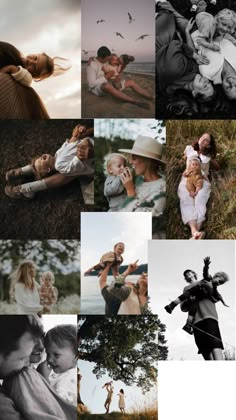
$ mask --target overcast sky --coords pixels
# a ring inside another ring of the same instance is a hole
[[[82,59],[86,59],[95,54],[99,47],[106,46],[117,54],[127,54],[134,55],[137,62],[155,62],[155,0],[127,0],[123,1],[109,0],[82,0],[82,24],[81,22],[82,32],[81,38],[82,42],[82,49],[90,52],[87,54],[82,53]],[[128,11],[135,20],[129,24]],[[143,39],[136,41],[138,37],[145,34],[150,35]],[[119,31],[124,39],[114,33]],[[97,24],[97,21],[102,19],[106,21]]]
[[[151,213],[113,212],[101,212],[91,213],[81,213],[81,269],[82,273],[87,269],[99,262],[101,256],[105,253],[113,250],[114,244],[118,242],[125,242],[125,251],[123,255],[124,260],[124,264],[130,264],[139,258],[139,264],[147,263],[148,255],[148,240],[151,239]]]
[[[37,53],[45,52],[52,57],[57,56],[69,59],[72,67],[67,73],[57,77],[52,77],[41,82],[33,82],[32,86],[40,96],[45,104],[51,118],[79,118],[81,114],[80,109],[80,66],[81,58],[80,39],[81,35],[80,6],[80,0],[23,0],[1,0],[0,5],[0,24],[1,40],[12,44],[24,54]]]
[[[167,340],[167,345],[169,349],[169,360],[201,360],[203,356],[197,355],[197,349],[193,337],[181,329],[186,321],[187,313],[181,311],[178,306],[170,315],[164,310],[164,306],[181,294],[186,283],[183,277],[184,270],[189,269],[196,271],[199,280],[202,279],[203,258],[207,256],[211,257],[210,273],[212,275],[218,271],[224,271],[230,276],[230,281],[219,287],[219,291],[230,308],[225,307],[220,301],[216,304],[219,320],[219,324],[223,341],[226,347],[232,352],[235,347],[235,246],[234,241],[215,240],[207,241],[168,240],[164,241],[149,241],[149,292],[151,299],[151,305],[153,312],[158,314],[161,321],[165,324],[167,329],[165,336]]]

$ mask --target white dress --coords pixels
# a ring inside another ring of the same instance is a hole
[[[34,289],[32,290],[25,287],[23,283],[17,282],[15,286],[15,299],[17,303],[18,310],[18,314],[37,315],[37,313],[43,310],[43,306],[41,305],[40,304],[39,287],[40,287],[38,283],[34,281]]]
[[[58,374],[52,371],[51,371],[49,375],[49,382],[54,389],[60,397],[67,401],[69,403],[75,405],[77,405],[77,367],[68,370],[62,373]]]
[[[137,295],[134,291],[133,287],[132,286],[131,291],[127,299],[123,301],[122,302],[119,309],[118,314],[119,315],[140,315],[141,313],[139,300]]]
[[[183,223],[186,224],[191,221],[197,221],[197,223],[201,223],[205,220],[206,210],[206,205],[210,195],[211,190],[211,186],[210,182],[204,179],[202,188],[198,193],[194,199],[189,195],[189,191],[187,190],[186,185],[187,178],[182,175],[181,181],[178,187],[178,196],[180,200],[180,207],[182,219]],[[209,172],[210,157],[200,154],[201,161],[201,168],[204,175],[208,176]],[[185,154],[187,157],[187,166],[189,162],[188,158],[194,155],[198,156],[197,150],[196,152],[191,145],[188,145],[185,150]]]
[[[119,395],[119,402],[118,404],[120,409],[125,409],[125,403],[124,394],[120,392]]]

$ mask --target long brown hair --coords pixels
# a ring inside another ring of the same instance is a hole
[[[203,153],[208,156],[209,156],[214,159],[216,157],[217,151],[215,139],[213,135],[209,133],[205,133],[209,135],[210,139],[210,144],[208,148],[206,149],[206,153]],[[198,138],[193,141],[192,146],[194,150],[199,151],[199,138]]]

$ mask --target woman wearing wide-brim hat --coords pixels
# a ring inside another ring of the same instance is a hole
[[[124,152],[129,154],[129,162],[132,166],[136,175],[133,177],[132,172],[129,168],[125,168],[124,172],[120,176],[127,193],[127,197],[124,202],[120,210],[121,211],[139,211],[152,212],[152,216],[160,216],[164,211],[166,200],[166,183],[164,178],[160,175],[159,171],[160,167],[166,165],[162,157],[163,153],[163,146],[156,140],[151,137],[139,135],[133,144],[132,149],[119,149],[120,152]]]

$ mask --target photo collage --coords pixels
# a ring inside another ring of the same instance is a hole
[[[217,420],[236,414],[234,387],[236,372],[235,350],[236,198],[236,0],[230,0],[102,0],[25,0],[1,0],[0,81],[0,312],[0,420],[87,420],[91,419],[130,420],[168,420],[174,416],[186,420],[212,417]]]

